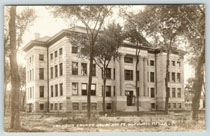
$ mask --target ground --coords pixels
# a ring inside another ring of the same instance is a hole
[[[10,116],[8,112],[4,118],[4,127],[6,132],[14,132],[18,131],[31,132],[122,132],[126,131],[145,132],[162,132],[195,131],[205,131],[205,112],[203,111],[199,113],[199,120],[195,121],[191,120],[191,112],[181,112],[177,113],[171,112],[167,115],[160,112],[140,113],[137,117],[137,113],[121,113],[100,115],[95,113],[92,118],[88,121],[85,113],[76,113],[78,114],[67,113],[63,114],[59,113],[40,113],[38,114],[21,112],[21,129],[17,130],[12,130],[9,128]]]

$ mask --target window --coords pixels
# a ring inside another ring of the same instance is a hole
[[[136,76],[136,80],[139,81],[139,72],[138,70],[136,74],[138,74]]]
[[[53,77],[53,67],[51,67],[51,80]]]
[[[108,110],[112,109],[112,104],[110,103],[106,103],[106,109]]]
[[[155,96],[155,92],[154,88],[152,88],[150,89],[151,93],[151,98],[154,98]]]
[[[115,67],[113,70],[113,78],[115,81]]]
[[[177,81],[180,82],[181,82],[181,74],[179,73],[177,73]]]
[[[59,50],[59,55],[62,55],[63,53],[63,49],[61,47]]]
[[[106,86],[106,97],[111,97],[111,86]]]
[[[168,108],[171,108],[171,103],[168,103]]]
[[[87,85],[88,84],[84,83],[82,85],[82,95],[87,95]]]
[[[50,58],[52,61],[53,57],[53,53],[50,54]]]
[[[180,98],[181,98],[181,88],[177,88],[177,97]]]
[[[59,106],[59,110],[62,110],[63,108],[63,103],[60,103]]]
[[[125,80],[133,80],[133,70],[125,70]]]
[[[154,72],[150,72],[150,82],[154,82]]]
[[[60,96],[63,96],[63,83],[60,83]]]
[[[59,64],[60,68],[59,71],[60,69],[60,76],[64,75],[63,74],[63,64],[61,63]]]
[[[56,64],[55,69],[55,77],[59,76],[58,75],[58,66]]]
[[[55,85],[55,97],[59,96],[58,95],[58,85]]]
[[[92,72],[92,76],[96,76],[96,64],[93,64]]]
[[[154,109],[155,109],[155,103],[151,103],[151,108]]]
[[[181,66],[181,62],[178,61],[177,64],[180,68]]]
[[[56,102],[55,104],[55,110],[59,109],[58,108],[58,104]]]
[[[79,103],[74,103],[76,102],[72,103],[72,106],[73,110],[79,110]]]
[[[78,75],[78,63],[76,62],[72,62],[72,75]]]
[[[82,103],[82,110],[87,110],[87,103]]]
[[[76,53],[74,54],[78,53],[78,47],[74,46],[72,46],[72,53]]]
[[[57,56],[57,52],[56,50],[54,56],[55,54],[55,59]]]
[[[181,105],[181,103],[177,103],[177,108],[182,108]]]
[[[39,54],[39,59],[40,61],[44,61],[44,55],[43,54]]]
[[[49,104],[52,106],[50,106],[51,108],[49,109],[53,110],[53,103]]]
[[[92,84],[91,87],[91,95],[94,96],[96,95],[96,84]]]
[[[173,103],[173,108],[176,108],[176,103]]]
[[[172,97],[175,98],[176,96],[176,92],[175,88],[172,88]]]
[[[133,63],[133,58],[131,57],[125,57],[124,60],[125,63]]]
[[[175,66],[175,61],[172,61],[172,66]]]
[[[154,66],[154,60],[150,60],[150,66]]]
[[[78,95],[78,83],[72,83],[72,95]]]
[[[81,63],[81,75],[83,76],[87,76],[87,63]]]
[[[91,110],[97,110],[97,103],[91,103]]]
[[[40,86],[39,89],[40,93],[40,97],[43,98],[44,96],[44,86]]]
[[[172,72],[172,82],[175,82],[175,72]]]
[[[44,68],[39,68],[39,78],[40,80],[44,80]]]
[[[168,72],[168,82],[170,82],[170,72]]]
[[[53,97],[53,86],[51,86],[51,97]]]
[[[44,110],[44,104],[40,104],[39,107],[40,105],[40,110]]]
[[[107,79],[111,79],[111,68],[107,68],[106,71],[106,77]]]

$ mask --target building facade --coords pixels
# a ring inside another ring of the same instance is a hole
[[[79,57],[79,48],[72,45],[70,41],[72,31],[73,32],[84,32],[84,28],[79,27],[72,29],[67,29],[63,30],[51,37],[38,38],[28,43],[23,49],[26,53],[26,58],[27,62],[26,69],[26,93],[27,111],[32,112],[46,112],[49,107],[49,112],[86,112],[87,106],[87,96],[89,65],[89,60]],[[140,53],[137,74],[135,70],[136,59],[135,54],[135,46],[128,42],[124,42],[122,46],[119,49],[121,56],[117,59],[111,61],[108,69],[107,69],[106,98],[106,111],[119,112],[136,112],[136,95],[135,82],[137,79],[139,93],[140,111],[149,111],[164,110],[165,104],[165,84],[166,62],[166,53],[164,50],[146,46],[142,46]],[[170,92],[169,103],[169,110],[185,110],[184,87],[184,52],[180,50],[174,49],[170,55],[170,64],[169,68],[170,74],[169,79],[169,88]],[[101,69],[94,63],[93,72],[93,76],[91,88],[91,110],[98,112],[102,111],[102,91],[103,85]]]

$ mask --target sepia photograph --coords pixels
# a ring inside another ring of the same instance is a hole
[[[4,86],[4,132],[11,132],[202,132],[206,130],[205,69],[205,4],[165,4],[149,5],[5,5],[4,10]]]

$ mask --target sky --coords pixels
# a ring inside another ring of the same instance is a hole
[[[31,6],[29,7],[34,9],[37,16],[32,25],[30,25],[26,31],[23,36],[23,40],[22,47],[32,40],[34,40],[34,35],[35,33],[39,33],[40,35],[40,37],[48,36],[52,36],[54,35],[63,29],[66,29],[70,27],[69,22],[66,21],[60,18],[54,18],[52,14],[43,6]],[[185,59],[184,68],[184,78],[185,84],[189,77],[192,77],[194,72],[193,71],[191,66],[189,65],[188,64],[187,59]],[[114,14],[111,18],[110,17],[106,23],[111,23],[112,20],[114,20],[118,23],[122,23],[123,19],[120,17],[119,17],[117,13],[120,12],[116,9],[114,9]],[[17,60],[19,64],[25,65],[25,61],[24,54],[26,54],[22,51],[19,51],[17,55]],[[144,9],[144,6],[136,6],[127,7],[130,12],[137,12]],[[25,8],[26,7],[17,7],[18,12]]]

